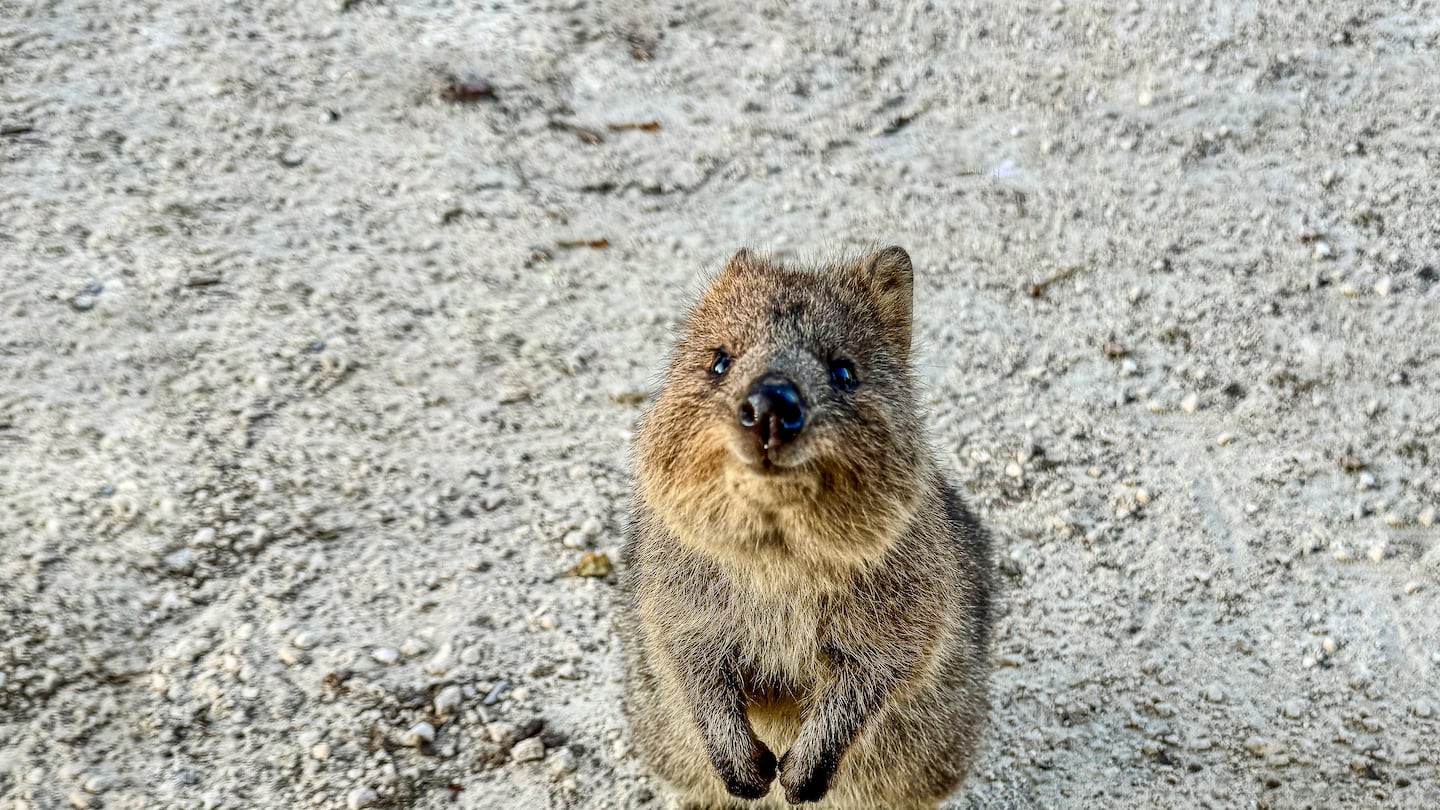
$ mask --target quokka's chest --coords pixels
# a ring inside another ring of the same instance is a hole
[[[825,618],[823,610],[817,600],[800,597],[785,598],[759,598],[751,596],[732,603],[731,615],[727,617],[731,624],[738,662],[750,677],[761,683],[783,684],[804,687],[818,677],[824,664],[821,650]]]

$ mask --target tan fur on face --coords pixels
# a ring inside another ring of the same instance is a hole
[[[745,253],[732,260],[692,311],[670,367],[665,388],[643,421],[636,456],[640,492],[682,542],[758,577],[784,576],[784,567],[797,566],[819,576],[838,575],[873,564],[893,542],[895,532],[910,521],[929,470],[918,436],[909,363],[908,285],[904,313],[877,296],[869,280],[870,267],[858,262],[807,272],[784,269]],[[778,475],[758,472],[744,458],[747,439],[734,414],[749,380],[777,367],[799,382],[810,400],[830,396],[826,353],[846,357],[860,365],[861,387],[852,397],[853,413],[829,413],[812,405],[812,422],[785,460],[794,464]],[[719,346],[736,358],[727,379],[716,381],[707,371]]]

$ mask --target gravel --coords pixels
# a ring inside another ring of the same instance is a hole
[[[0,808],[497,807],[658,808],[657,785],[630,753],[613,613],[627,503],[627,441],[698,281],[742,243],[792,258],[899,243],[916,258],[916,376],[927,395],[932,440],[948,472],[994,534],[1002,571],[991,731],[973,779],[945,808],[1440,805],[1435,685],[1440,678],[1440,472],[1440,299],[1433,10],[1421,4],[939,4],[915,14],[889,5],[542,3],[262,3],[66,0],[6,7],[0,150]]]

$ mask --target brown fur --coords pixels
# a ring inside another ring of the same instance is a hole
[[[643,418],[634,449],[635,509],[626,548],[626,596],[621,622],[629,683],[626,706],[637,748],[687,808],[749,807],[748,796],[768,807],[819,799],[823,808],[932,808],[962,781],[972,761],[985,711],[992,589],[988,539],[947,485],[924,439],[911,368],[911,264],[903,249],[888,248],[858,260],[802,272],[741,251],[730,261],[690,312],[659,395]],[[801,438],[770,452],[775,466],[763,464],[757,442],[736,423],[736,411],[752,379],[777,370],[796,382],[810,413]],[[847,393],[830,384],[830,362],[841,356],[854,362],[861,385]],[[711,372],[716,350],[723,347],[734,359],[723,376]]]

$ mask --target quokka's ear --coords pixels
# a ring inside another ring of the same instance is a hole
[[[760,261],[754,252],[746,247],[741,247],[726,263],[722,270],[723,275],[751,272],[760,267]]]
[[[859,266],[862,275],[868,285],[887,338],[902,352],[908,353],[911,345],[912,319],[913,271],[910,257],[904,249],[897,246],[890,246],[879,250],[862,260]]]

